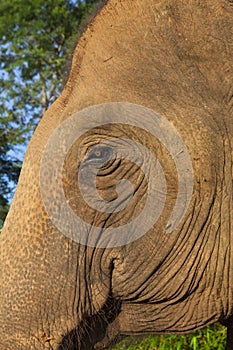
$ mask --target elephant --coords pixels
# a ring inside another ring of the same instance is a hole
[[[46,112],[39,123],[27,149],[18,185],[0,239],[1,290],[0,295],[0,350],[85,349],[105,349],[124,336],[154,333],[189,333],[219,321],[227,327],[226,349],[233,350],[233,251],[232,247],[233,201],[233,85],[233,8],[231,0],[159,0],[107,0],[91,21],[78,41],[72,57],[70,72],[62,93]]]

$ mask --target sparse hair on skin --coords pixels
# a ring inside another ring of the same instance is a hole
[[[85,31],[89,25],[97,15],[99,12],[105,5],[109,0],[101,0],[94,4],[93,3],[93,8],[91,12],[86,15],[82,20],[77,31],[75,40],[71,43],[69,48],[68,49],[69,56],[66,62],[64,69],[64,73],[62,85],[62,89],[65,86],[68,79],[72,63],[72,59],[74,51],[80,38]]]

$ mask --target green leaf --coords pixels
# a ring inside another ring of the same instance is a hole
[[[83,19],[97,1],[89,0],[84,1],[60,0],[1,0],[0,5],[0,133],[1,137],[0,154],[0,195],[3,199],[2,207],[0,202],[0,226],[5,217],[8,207],[9,194],[13,186],[12,182],[16,184],[19,171],[15,165],[20,159],[17,147],[22,144],[26,145],[39,119],[52,102],[61,92],[64,79],[64,64],[70,54],[70,44],[76,37]]]

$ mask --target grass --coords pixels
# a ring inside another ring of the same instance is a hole
[[[226,329],[219,324],[215,324],[197,332],[186,335],[171,335],[149,336],[145,338],[127,338],[119,344],[112,348],[112,350],[215,350],[224,350],[225,346],[226,336]]]

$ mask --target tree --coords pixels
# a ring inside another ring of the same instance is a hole
[[[9,183],[16,183],[20,172],[20,168],[21,164],[18,159],[12,156],[10,157],[8,154],[10,150],[10,145],[13,145],[14,143],[13,139],[9,139],[15,134],[12,132],[7,131],[2,123],[0,117],[0,167],[1,171],[0,178],[0,229],[2,226],[9,207],[8,198],[10,194],[11,187],[10,187]]]
[[[15,183],[19,173],[19,154],[12,156],[16,146],[26,142],[31,134],[34,126],[49,106],[60,93],[63,83],[64,77],[67,73],[67,58],[70,52],[71,43],[76,37],[84,18],[90,13],[96,0],[77,1],[73,0],[10,0],[1,0],[0,7],[0,135],[0,225],[6,214],[9,191],[12,187],[12,183]]]

